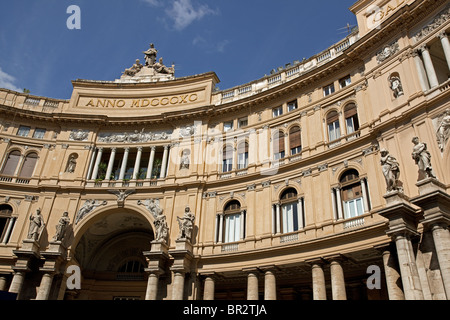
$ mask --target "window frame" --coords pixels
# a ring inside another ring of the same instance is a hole
[[[28,137],[31,131],[31,127],[29,126],[20,125],[16,134],[16,136],[24,137]],[[25,130],[26,132],[26,134],[22,133],[22,130]]]
[[[331,83],[323,87],[323,91],[324,97],[326,97],[336,92],[334,83],[335,82]]]

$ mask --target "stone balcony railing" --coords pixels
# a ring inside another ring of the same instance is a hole
[[[66,100],[53,99],[22,94],[5,89],[0,88],[0,105],[17,108],[18,109],[36,111],[36,112],[51,113],[55,112],[61,109],[63,105],[69,102]]]
[[[292,64],[288,64],[284,67],[280,67],[276,70],[272,70],[271,74],[259,80],[230,89],[224,90],[217,92],[213,95],[213,102],[218,105],[235,101],[260,93],[264,91],[280,85],[286,82],[301,76],[338,57],[344,53],[342,52],[358,40],[358,31],[354,30],[348,37],[324,51],[306,60],[300,61],[296,61]]]

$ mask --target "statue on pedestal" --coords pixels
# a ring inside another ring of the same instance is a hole
[[[419,168],[419,181],[427,178],[436,178],[431,163],[431,154],[428,152],[426,143],[420,143],[418,137],[413,137],[412,141],[414,145],[412,156]]]
[[[194,214],[191,213],[189,206],[186,206],[185,210],[184,215],[182,218],[178,217],[177,218],[179,224],[180,232],[180,233],[177,240],[187,240],[191,241],[192,237],[192,232],[194,225],[195,218]]]
[[[56,233],[54,237],[53,236],[53,241],[61,241],[64,239],[65,233],[67,228],[70,223],[70,219],[68,216],[68,212],[64,212],[62,217],[60,219],[57,226],[56,227]]]
[[[145,54],[146,67],[153,67],[156,61],[157,52],[158,52],[155,48],[153,42],[152,44],[151,42],[150,47],[147,51],[142,52]]]
[[[403,192],[403,189],[399,180],[400,172],[399,165],[395,157],[391,156],[386,149],[381,149],[381,160],[380,162],[382,167],[382,171],[385,177],[386,182],[387,186],[387,192],[391,192],[396,191]]]
[[[34,240],[35,241],[39,240],[39,238],[45,226],[44,220],[41,214],[41,210],[39,207],[36,212],[36,215],[31,215],[30,218],[30,222],[28,236],[27,238],[30,240]]]
[[[166,218],[161,209],[155,218],[155,222],[154,223],[156,228],[155,232],[156,234],[155,236],[155,240],[160,241],[166,242],[167,244],[168,231],[168,227],[166,219]]]

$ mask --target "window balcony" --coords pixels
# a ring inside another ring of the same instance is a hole
[[[27,178],[12,176],[0,175],[0,182],[10,183],[26,185],[37,185],[39,180],[31,178]]]

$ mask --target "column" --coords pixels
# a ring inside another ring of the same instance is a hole
[[[445,31],[444,31],[439,34],[439,36],[443,49],[446,59],[449,68],[450,70],[450,43],[447,35]]]
[[[168,159],[168,151],[169,147],[167,144],[165,147],[164,145],[164,150],[162,164],[161,168],[160,177],[161,179],[165,178],[166,174],[166,171]]]
[[[14,218],[10,218],[8,221],[7,231],[6,232],[2,243],[5,244],[7,244],[8,239],[9,240],[12,230],[13,227],[15,223],[16,218],[12,217]]]
[[[338,216],[336,210],[336,199],[335,188],[332,188],[331,190],[332,206],[333,215],[334,219],[338,220]]]
[[[448,301],[450,298],[450,232],[447,224],[435,224],[431,227],[436,253],[438,258],[441,275]]]
[[[369,206],[367,190],[365,177],[364,179],[363,177],[360,182],[361,184],[363,198],[364,210],[365,213],[369,212]]]
[[[184,295],[184,291],[185,273],[181,271],[174,271],[174,277],[172,289],[172,300],[183,300]]]
[[[413,250],[411,242],[407,234],[399,233],[394,236],[401,275],[403,287],[404,292],[406,300],[424,300],[421,284]]]
[[[276,220],[276,210],[275,205],[270,206],[272,207],[272,234],[276,234],[277,223]]]
[[[313,295],[313,299],[316,300],[325,300],[327,299],[326,292],[326,288],[325,277],[323,267],[323,263],[321,262],[313,262],[311,263],[312,273],[312,279]]]
[[[419,78],[419,81],[421,85],[422,90],[425,91],[429,90],[429,86],[423,62],[420,56],[419,57],[420,50],[413,50],[413,55],[417,70]]]
[[[139,172],[141,159],[142,155],[142,147],[138,147],[138,151],[137,154],[134,168],[133,173],[132,179],[134,180],[138,179]]]
[[[87,179],[89,180],[91,176],[94,164],[96,153],[97,151],[94,147],[94,151],[92,153],[90,161],[87,175]]]
[[[9,290],[10,293],[15,293],[19,295],[22,288],[25,276],[25,273],[21,271],[16,271],[14,274]]]
[[[103,150],[102,146],[101,148],[98,148],[97,155],[97,156],[93,170],[92,177],[91,175],[91,180],[93,180],[97,179],[98,172],[100,163],[101,161]]]
[[[279,234],[281,233],[281,222],[280,203],[277,203],[276,206],[276,233]]]
[[[2,276],[0,276],[0,291],[5,291],[6,289],[6,279],[7,281],[6,277]]]
[[[128,158],[129,154],[130,148],[126,147],[128,148],[125,148],[124,155],[122,161],[121,168],[119,176],[119,180],[121,181],[124,179],[127,167]]]
[[[151,179],[152,172],[153,170],[153,166],[155,155],[156,148],[157,147],[153,146],[151,148],[150,160],[149,158],[148,168],[147,172],[146,179]]]
[[[439,85],[438,79],[435,71],[429,51],[428,47],[425,45],[421,47],[420,48],[420,52],[421,51],[424,63],[425,68],[431,88],[433,88]]]
[[[53,274],[45,273],[42,278],[36,298],[36,300],[48,300],[53,279]]]
[[[257,271],[250,271],[248,274],[247,278],[248,282],[247,287],[247,300],[259,300],[259,293],[258,276]]]
[[[111,149],[111,153],[107,169],[105,180],[110,180],[110,178],[112,173],[115,157],[116,152],[116,148],[115,147]]]
[[[303,229],[305,226],[305,224],[303,220],[303,198],[299,198],[301,199],[298,199],[297,206],[298,226],[299,229]]]
[[[343,215],[342,208],[341,191],[340,193],[341,189],[340,188],[336,188],[336,198],[337,202],[336,202],[338,213],[338,220],[342,220],[344,218]]]
[[[242,210],[240,214],[240,239],[243,240],[244,240],[245,234],[245,210]]]
[[[214,300],[215,286],[215,281],[213,276],[207,276],[204,281],[204,285],[203,300],[207,300],[209,301]]]
[[[264,286],[264,299],[267,300],[276,300],[276,278],[273,270],[267,270],[266,269],[264,279],[265,277]]]
[[[385,248],[382,252],[383,263],[384,267],[386,281],[389,298],[389,300],[404,300],[405,298],[404,294],[401,288],[397,284],[400,280],[401,277],[397,269],[397,264],[390,250]]]
[[[153,301],[157,299],[158,287],[159,277],[159,273],[157,272],[150,272],[148,276],[147,286],[145,300],[151,300]]]
[[[339,258],[335,258],[331,260],[330,267],[331,278],[332,296],[333,300],[345,300],[347,299],[345,286],[345,282],[343,270],[340,259]]]
[[[223,239],[223,224],[224,214],[219,214],[219,228],[218,232],[219,230],[218,237],[218,243],[222,243]]]

